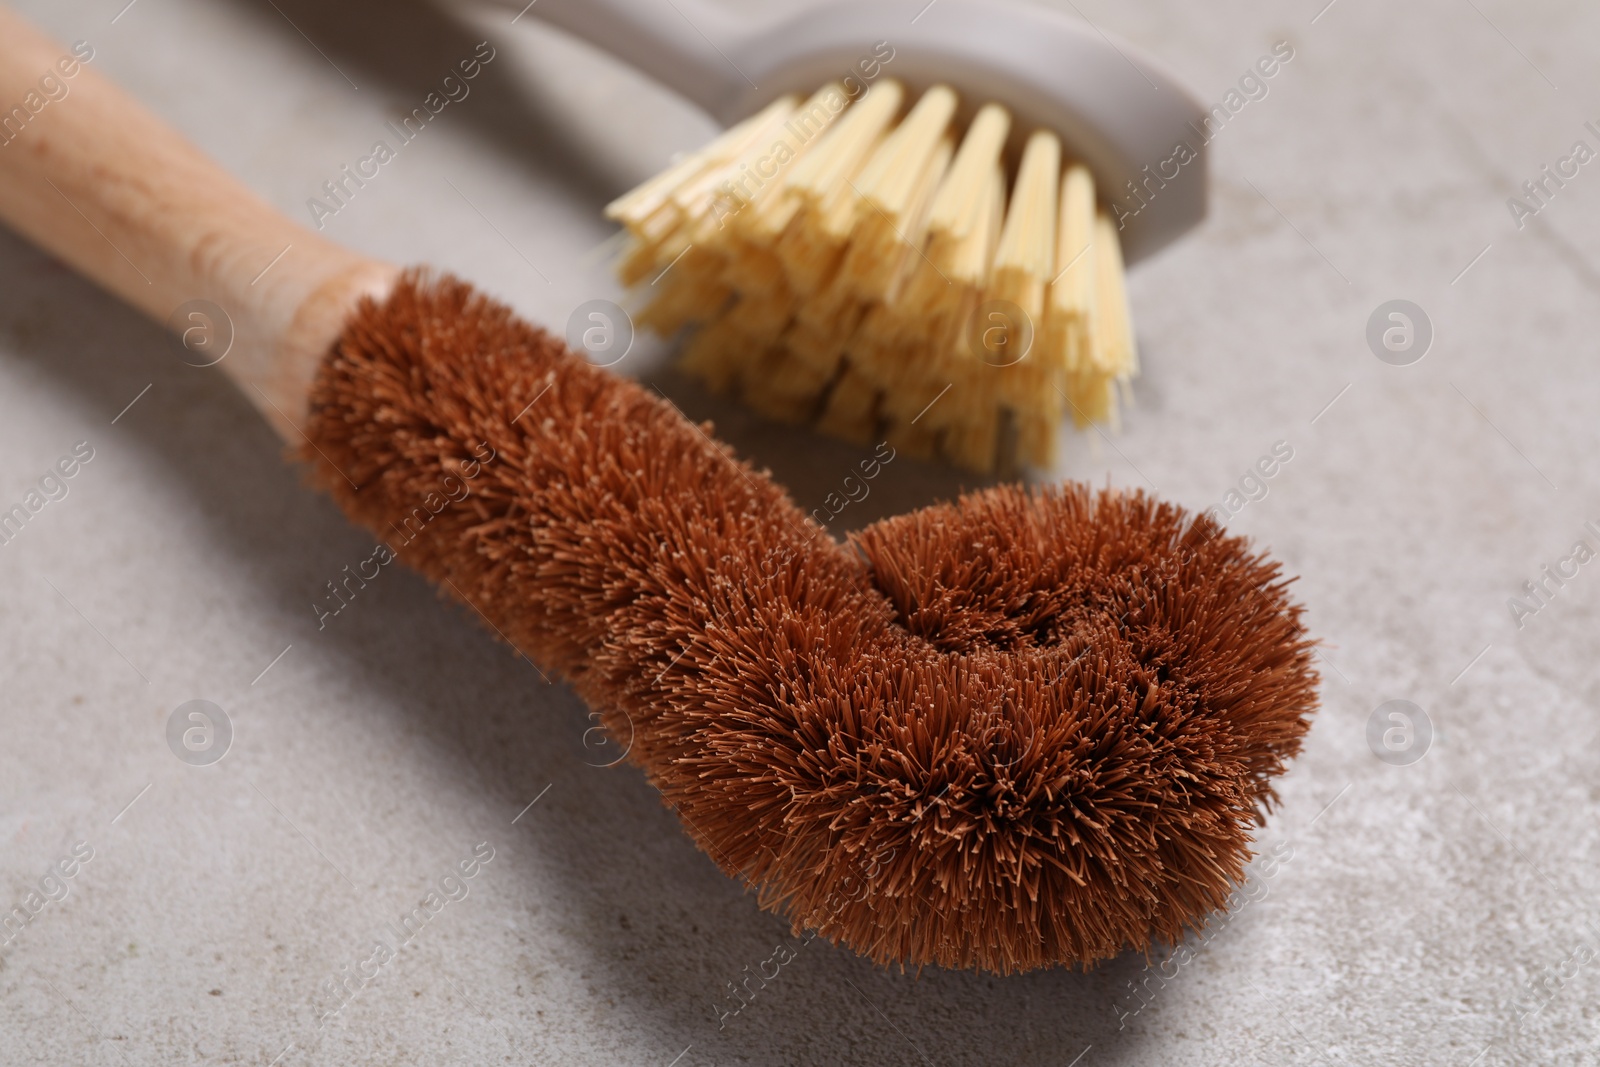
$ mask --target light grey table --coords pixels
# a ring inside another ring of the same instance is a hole
[[[1259,870],[1245,903],[1164,972],[1127,957],[1089,974],[887,973],[820,941],[802,946],[690,844],[637,771],[606,762],[586,712],[411,574],[389,569],[319,631],[312,603],[373,546],[280,461],[280,444],[220,375],[185,366],[159,331],[21,241],[0,234],[0,508],[16,502],[81,441],[94,456],[0,553],[0,901],[10,909],[45,879],[53,900],[0,952],[0,1060],[7,1064],[772,1063],[1125,1064],[1580,1064],[1600,1061],[1600,754],[1600,562],[1576,563],[1574,542],[1600,547],[1596,347],[1600,278],[1600,161],[1581,166],[1520,229],[1506,200],[1584,141],[1600,149],[1599,13],[1591,5],[1465,0],[1399,6],[1371,0],[1063,5],[1163,57],[1201,97],[1217,102],[1277,40],[1295,55],[1215,138],[1213,214],[1202,230],[1136,272],[1131,283],[1146,370],[1122,433],[1072,439],[1056,476],[1151,488],[1195,508],[1216,504],[1280,440],[1294,456],[1231,521],[1286,561],[1322,646],[1325,705],[1260,837],[1280,860]],[[624,70],[503,11],[468,22],[416,3],[327,5],[304,0],[29,0],[21,6],[59,38],[92,42],[95,62],[291,215],[486,37],[499,51],[475,86],[325,225],[330,236],[378,255],[451,268],[557,326],[585,299],[619,296],[606,270],[601,204],[711,132],[705,122]],[[625,362],[772,470],[814,507],[857,456],[852,449],[760,423],[664,373],[661,348],[644,344]],[[900,460],[840,522],[846,529],[957,491],[959,477]],[[215,702],[232,726],[227,758],[203,768],[176,759],[165,738],[170,713],[191,698]],[[1432,325],[1431,349],[1411,366],[1381,363],[1365,340],[1373,310],[1395,298],[1416,302]],[[372,941],[483,845],[492,851],[393,961],[372,965]],[[1368,744],[1369,720],[1390,699],[1425,708],[1432,736],[1419,762],[1381,761]],[[737,1015],[727,991],[788,940],[798,955]],[[1562,559],[1575,576],[1517,619],[1507,601]],[[327,983],[376,970],[319,1030]]]

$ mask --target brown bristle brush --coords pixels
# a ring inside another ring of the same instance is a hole
[[[392,268],[338,248],[285,220],[88,68],[77,68],[70,97],[38,115],[0,153],[0,213],[8,223],[160,322],[190,299],[214,300],[233,320],[237,340],[220,366],[233,376],[353,518],[387,538],[464,474],[476,474],[472,495],[439,511],[400,556],[541,663],[560,672],[619,736],[697,843],[727,872],[756,886],[763,906],[881,963],[1007,971],[1092,962],[1180,937],[1223,906],[1250,855],[1252,829],[1273,797],[1271,781],[1298,750],[1317,696],[1311,646],[1277,565],[1205,521],[1136,491],[998,488],[879,523],[837,544],[780,489],[645,389],[588,363],[459,280]],[[0,99],[20,99],[68,53],[0,10]]]

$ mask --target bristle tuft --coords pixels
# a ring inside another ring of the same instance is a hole
[[[1138,371],[1116,228],[1096,204],[1093,181],[1084,165],[1066,160],[1056,135],[1037,130],[1028,138],[1008,190],[1004,157],[1011,116],[994,103],[981,107],[963,132],[955,127],[958,99],[948,87],[933,86],[902,114],[904,87],[887,79],[852,97],[840,84],[825,87],[802,104],[787,97],[617,202],[610,213],[633,238],[618,271],[626,285],[652,279],[640,324],[666,337],[695,326],[681,365],[718,391],[734,393],[755,410],[791,421],[813,420],[825,434],[923,441],[928,454],[985,473],[1003,463],[1009,430],[1019,462],[1042,469],[1053,465],[1061,424],[1116,423],[1118,390]],[[924,409],[907,399],[946,393],[940,404]],[[864,430],[858,412],[872,412]]]

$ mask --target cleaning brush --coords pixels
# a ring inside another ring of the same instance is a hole
[[[237,346],[221,363],[351,516],[385,539],[423,507],[433,516],[397,553],[519,649],[564,677],[618,735],[633,735],[629,754],[720,868],[754,886],[762,905],[884,964],[953,966],[1006,973],[1055,964],[1081,965],[1178,937],[1227,903],[1277,775],[1298,749],[1317,695],[1311,647],[1278,565],[1207,521],[1136,491],[999,487],[879,523],[838,544],[775,485],[654,394],[571,353],[560,341],[458,280],[373,262],[289,223],[88,68],[78,70],[72,95],[0,150],[0,218],[160,322],[188,300],[213,300],[235,323]],[[0,9],[0,99],[20,99],[62,51]],[[440,495],[470,467],[473,491],[452,504]]]
[[[766,415],[862,443],[886,437],[897,449],[983,471],[1052,466],[1061,424],[1111,423],[1138,363],[1124,282],[1123,229],[1142,254],[1203,214],[1203,161],[1174,147],[1192,140],[1203,112],[1145,59],[1047,11],[996,3],[860,3],[811,10],[771,27],[723,27],[729,17],[688,3],[676,18],[645,2],[546,0],[531,11],[641,66],[720,117],[761,100],[760,109],[607,208],[633,238],[618,273],[643,296],[637,323],[667,337],[685,335],[681,367]],[[810,95],[779,91],[817,70],[836,76]],[[952,85],[966,85],[992,102],[966,111]],[[1097,194],[1097,179],[1132,209]]]
[[[1116,391],[1136,370],[1116,227],[1095,205],[1093,178],[1081,163],[1062,168],[1060,140],[1045,130],[1028,137],[1008,200],[1002,153],[1012,117],[996,104],[982,107],[956,148],[950,127],[959,101],[949,87],[934,86],[896,123],[903,87],[887,79],[846,109],[844,85],[832,84],[808,100],[789,96],[607,209],[635,238],[619,273],[626,284],[648,283],[649,300],[637,323],[668,337],[694,325],[680,365],[719,391],[736,391],[749,406],[777,420],[815,423],[824,432],[863,444],[885,436],[896,448],[926,459],[937,455],[974,470],[1052,465],[1058,427],[1069,412],[1079,425],[1116,418]],[[840,109],[837,124],[805,137]]]

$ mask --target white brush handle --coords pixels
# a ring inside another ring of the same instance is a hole
[[[536,0],[530,5],[524,0],[495,0],[500,6],[519,11],[515,19],[535,17],[581,39],[639,70],[715,116],[724,114],[732,102],[755,87],[738,70],[735,56],[743,36],[728,11],[709,8],[698,0]]]
[[[1103,199],[1116,202],[1126,263],[1149,255],[1201,221],[1206,211],[1208,112],[1160,64],[1127,43],[1118,44],[1092,26],[1038,3],[998,0],[827,0],[813,7],[746,21],[724,4],[701,0],[512,0],[476,0],[502,5],[542,19],[592,43],[688,98],[727,126],[786,93],[808,94],[833,80],[891,77],[915,94],[941,83],[961,91],[970,110],[991,100],[1008,108],[1014,117],[1013,149],[1019,152],[1032,129],[1047,128],[1062,137],[1070,156],[1088,165]]]

